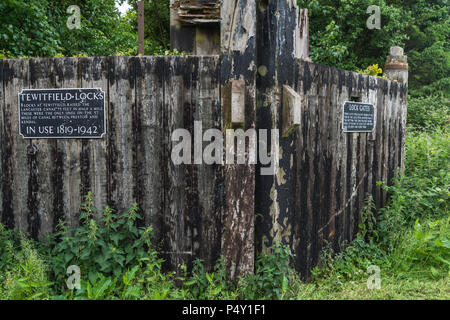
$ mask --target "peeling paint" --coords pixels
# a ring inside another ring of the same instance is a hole
[[[286,175],[283,169],[284,168],[278,168],[277,178],[277,182],[279,186],[286,184],[286,182],[285,175]]]

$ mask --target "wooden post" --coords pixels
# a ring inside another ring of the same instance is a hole
[[[24,139],[17,133],[19,131],[18,104],[17,93],[25,89],[30,89],[30,81],[29,59],[11,59],[2,61],[3,67],[3,96],[4,102],[2,116],[2,138],[1,145],[3,157],[1,165],[2,167],[2,208],[1,221],[6,227],[24,231],[31,235],[30,219],[31,217],[28,202],[24,200],[24,195],[29,195],[31,187],[29,185],[32,180],[29,169],[23,168],[30,168],[29,163],[34,155],[30,155],[29,148],[33,148],[29,141]]]
[[[145,19],[144,8],[144,1],[138,1],[138,53],[139,55],[143,55],[145,54],[144,37],[145,39],[144,30],[144,23]]]
[[[195,26],[183,26],[180,22],[178,18],[177,4],[180,2],[177,0],[170,0],[170,34],[171,50],[176,49],[180,51],[184,51],[190,53],[194,53],[195,33]]]
[[[296,32],[295,38],[296,44],[296,48],[295,57],[303,60],[310,61],[309,54],[309,24],[308,9],[300,9],[298,12],[298,17],[299,21],[298,26],[295,30]]]
[[[216,55],[220,54],[220,1],[216,0],[171,0],[170,4],[171,46],[171,50],[175,49],[195,55]]]
[[[223,0],[221,10],[221,82],[223,91],[231,80],[243,80],[245,87],[245,118],[244,129],[255,128],[256,88],[256,5],[255,1],[237,0]],[[235,279],[243,275],[254,272],[254,215],[255,165],[249,165],[225,164],[224,185],[225,206],[223,213],[222,253],[226,259],[226,266],[230,278]],[[224,130],[229,127],[229,123],[223,123]],[[222,95],[222,102],[223,114],[225,102]]]
[[[258,1],[257,51],[258,55],[257,96],[257,129],[278,130],[283,129],[283,109],[290,107],[282,102],[282,91],[283,85],[295,88],[295,78],[298,73],[296,59],[299,55],[305,56],[307,51],[301,50],[300,35],[306,40],[306,23],[300,33],[299,24],[299,11],[295,1],[287,0]],[[295,207],[298,196],[296,192],[296,175],[297,165],[295,160],[295,142],[297,138],[297,131],[294,127],[292,134],[282,137],[281,132],[275,146],[268,141],[268,150],[279,150],[279,167],[274,170],[273,175],[260,175],[260,164],[256,172],[255,212],[262,216],[256,227],[257,251],[264,251],[274,243],[294,244],[294,231]]]

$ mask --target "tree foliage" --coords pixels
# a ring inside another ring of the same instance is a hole
[[[1,0],[0,5],[0,51],[7,56],[14,57],[28,56],[37,57],[54,56],[58,54],[69,56],[84,54],[91,56],[111,55],[134,46],[136,37],[131,27],[122,20],[115,4],[115,0]],[[80,6],[81,16],[81,29],[68,29],[67,21],[71,14],[67,12],[67,8],[72,5]]]
[[[84,53],[90,56],[101,56],[112,55],[119,51],[123,51],[135,46],[137,42],[136,36],[131,28],[120,16],[115,4],[116,0],[54,0],[48,10],[49,14],[54,14],[59,27],[61,40],[62,53],[66,55],[71,55],[79,53]],[[74,4],[79,6],[81,10],[81,29],[68,29],[66,25],[69,14],[66,11],[69,6]]]
[[[299,7],[309,9],[310,21],[311,58],[316,62],[355,71],[365,69],[371,65],[377,64],[383,66],[391,45],[404,46],[409,59],[410,73],[410,92],[413,96],[428,95],[448,95],[450,91],[450,47],[449,43],[450,25],[448,0],[298,0]],[[127,1],[132,7],[125,16],[120,16],[114,0],[1,0],[0,5],[0,56],[19,57],[25,56],[42,57],[59,55],[70,56],[82,54],[93,56],[111,55],[120,52],[124,54],[137,54],[137,0],[118,0],[119,3]],[[145,54],[163,54],[169,46],[170,36],[170,23],[169,0],[145,1]],[[81,29],[70,30],[66,24],[70,15],[66,9],[71,5],[78,5],[81,10]],[[367,12],[367,8],[373,5],[379,6],[381,11],[381,29],[371,29],[365,23],[371,14]]]
[[[309,9],[310,21],[311,57],[313,61],[350,70],[364,69],[369,65],[376,63],[383,66],[390,46],[397,45],[405,47],[408,56],[410,69],[410,93],[416,96],[426,94],[441,94],[448,95],[450,88],[450,80],[448,76],[450,68],[449,32],[450,34],[449,17],[450,7],[447,0],[298,0],[299,7]],[[381,8],[381,28],[371,30],[366,26],[366,22],[370,15],[366,9],[373,4]]]
[[[160,51],[165,49],[169,49],[170,45],[170,0],[153,0],[151,1],[144,1],[145,20],[144,22],[145,38],[146,42],[145,47],[146,54],[152,53],[156,51]],[[128,2],[132,8],[129,12],[128,15],[130,19],[129,21],[137,34],[137,0],[128,0]]]
[[[410,82],[410,93],[415,96],[420,95],[427,95],[435,93],[441,93],[448,96],[450,92],[450,44],[449,40],[450,34],[450,6],[447,0],[402,0],[397,2],[410,12],[412,19],[410,20],[406,31],[409,37],[406,43],[406,51],[408,55],[411,79]]]
[[[0,2],[0,50],[10,56],[52,56],[57,53],[60,42],[59,37],[56,37],[57,31],[54,24],[51,23],[50,18],[47,14],[48,0],[6,0]]]
[[[407,37],[404,31],[408,23],[408,13],[400,8],[388,3],[384,0],[299,0],[299,7],[309,9],[310,19],[311,57],[314,61],[350,70],[364,69],[369,65],[378,64],[383,66],[390,46],[394,45],[403,44]],[[367,8],[372,5],[378,5],[381,10],[381,29],[369,30],[366,24],[370,14],[367,13]]]

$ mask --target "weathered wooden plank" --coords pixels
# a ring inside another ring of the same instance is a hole
[[[189,114],[191,107],[190,102],[190,97],[192,66],[192,60],[185,57],[167,57],[165,63],[166,63],[164,83],[165,88],[164,92],[165,128],[166,149],[168,153],[165,166],[165,186],[164,209],[164,230],[163,247],[166,260],[169,268],[176,269],[179,264],[190,261],[192,253],[192,231],[190,219],[190,212],[187,211],[188,195],[189,170],[187,164],[174,164],[171,158],[171,151],[178,142],[172,142],[172,134],[175,130],[185,128],[185,117],[189,118]]]
[[[257,129],[280,130],[283,126],[282,122],[283,106],[281,99],[281,88],[283,84],[294,88],[297,75],[297,64],[295,63],[296,47],[299,40],[299,27],[298,8],[295,2],[283,0],[278,0],[267,2],[258,2],[257,19],[257,61],[258,65],[257,86]],[[259,250],[265,250],[274,243],[282,242],[290,245],[294,243],[293,222],[300,213],[296,212],[298,191],[296,186],[298,179],[297,161],[291,160],[295,155],[298,134],[300,128],[290,136],[274,141],[275,146],[270,145],[270,149],[279,154],[279,166],[273,176],[258,176],[256,184],[256,212],[264,218],[257,224]],[[306,186],[302,186],[302,192],[307,192],[308,205],[300,204],[306,211],[300,214],[310,214],[312,189],[315,181],[309,180]],[[317,224],[316,217],[304,217],[307,224],[305,238],[299,241],[307,241],[313,237],[313,231]],[[313,159],[315,155],[307,148],[305,163],[309,164],[309,172],[314,171]],[[310,128],[303,142],[311,144],[312,126],[306,122],[312,120],[308,118],[304,124]],[[315,108],[317,101],[313,107],[308,95],[306,108]],[[311,247],[307,247],[305,253],[307,257],[311,256]],[[308,90],[304,90],[299,95],[306,95]],[[309,71],[306,65],[304,71]],[[303,86],[310,86],[309,82]]]
[[[368,183],[369,175],[371,171],[369,167],[369,155],[371,151],[370,147],[368,143],[370,133],[360,133],[359,156],[359,166],[357,182],[361,185],[359,186],[358,203],[355,222],[354,229],[354,235],[356,235],[359,230],[359,224],[361,221],[361,217],[360,210],[362,209],[365,200],[368,196]],[[371,91],[367,84],[366,80],[367,76],[364,77],[360,75],[358,77],[359,85],[358,83],[359,96],[361,97],[361,101],[369,103],[375,103],[371,99],[370,95]],[[377,106],[374,104],[375,108]]]
[[[199,146],[200,159],[195,156],[193,165],[170,166],[167,182],[168,194],[166,214],[170,222],[169,247],[171,265],[174,267],[183,262],[191,263],[193,256],[203,259],[208,269],[212,268],[220,254],[221,217],[222,201],[222,164],[213,165],[202,162],[202,145]],[[211,57],[201,58],[188,57],[174,59],[172,73],[167,77],[181,77],[182,85],[168,89],[169,101],[174,100],[169,109],[173,114],[168,117],[169,134],[177,128],[184,128],[201,139],[202,129],[195,126],[195,121],[199,121],[203,130],[221,127],[221,117],[219,97],[218,57]],[[184,186],[183,201],[174,206],[170,205],[180,194],[179,186]]]
[[[395,116],[396,122],[395,133],[394,131],[395,138],[394,138],[396,142],[395,147],[396,151],[395,166],[400,174],[402,171],[402,154],[403,150],[402,143],[403,129],[402,131],[403,120],[404,114],[403,116],[404,101],[405,97],[404,92],[404,84],[397,83],[398,87],[398,94],[395,102],[394,103],[396,110]]]
[[[379,180],[385,182],[383,183],[388,183],[389,159],[390,154],[389,153],[389,137],[390,133],[389,131],[390,125],[389,127],[391,105],[391,101],[387,95],[385,98],[383,117],[383,121],[382,126],[383,126],[382,137],[383,135],[382,142],[382,159],[381,157],[382,172]],[[384,206],[387,200],[387,193],[383,188],[381,192],[382,196],[381,205]],[[389,92],[391,84],[389,81],[387,84],[387,92]]]
[[[345,213],[345,220],[346,218],[344,240],[349,241],[351,238],[351,228],[353,221],[353,211],[355,198],[356,180],[356,145],[357,141],[358,133],[344,133],[347,137],[347,147],[346,154],[347,152],[346,174],[346,197],[345,204],[346,208]],[[351,85],[352,77],[351,72],[345,71],[345,75],[347,84],[346,88],[345,97],[344,101],[349,101],[351,98],[350,91],[351,93]]]
[[[364,207],[365,201],[371,194],[369,191],[370,185],[372,178],[372,161],[370,160],[373,155],[373,149],[371,143],[372,133],[363,133],[362,136],[360,148],[360,167],[359,176],[362,184],[360,188],[359,205],[359,211]],[[360,76],[360,82],[362,83],[361,92],[362,101],[366,101],[366,102],[374,105],[374,108],[376,108],[376,102],[374,94],[374,90],[371,89],[370,82],[370,78],[367,76]],[[359,230],[359,224],[361,221],[361,215],[359,212],[358,216],[358,220],[356,221],[355,230],[357,233]]]
[[[375,163],[375,153],[377,134],[376,135],[378,108],[379,110],[378,97],[377,90],[378,82],[377,78],[367,76],[366,79],[368,94],[368,101],[374,105],[375,109],[375,126],[374,131],[368,134],[367,143],[368,152],[367,165],[366,172],[368,173],[367,182],[367,192],[366,196],[371,195],[376,204],[375,195],[376,189],[374,185],[374,176],[376,164]]]
[[[335,250],[338,248],[337,236],[336,215],[338,211],[337,195],[338,189],[337,185],[338,181],[338,145],[341,129],[341,122],[338,116],[339,106],[334,105],[334,100],[338,93],[338,89],[335,83],[335,72],[330,69],[330,83],[328,83],[326,98],[326,102],[329,112],[328,124],[329,140],[329,154],[326,156],[329,158],[330,166],[329,171],[330,169],[329,191],[329,199],[324,201],[329,201],[329,205],[328,220],[326,225],[327,227],[325,235],[331,247]]]
[[[329,185],[331,180],[331,147],[329,144],[332,133],[330,129],[330,124],[329,117],[332,113],[325,90],[325,94],[319,97],[319,119],[320,125],[319,129],[320,145],[318,148],[318,154],[319,166],[318,171],[320,179],[319,178],[320,183],[316,190],[319,189],[319,195],[318,199],[320,206],[320,216],[316,231],[319,244],[318,245],[319,250],[315,258],[318,260],[321,249],[328,244],[328,236],[330,232],[328,224],[330,214],[329,213],[331,202],[331,197]],[[328,76],[328,69],[323,75],[324,77]],[[325,228],[325,232],[323,232],[323,228]]]
[[[136,97],[137,101],[136,110],[136,125],[137,147],[136,151],[137,183],[137,192],[136,197],[143,214],[145,221],[145,225],[153,227],[155,244],[159,245],[163,239],[164,197],[164,176],[162,168],[166,166],[164,162],[164,152],[163,148],[165,141],[163,122],[163,114],[165,113],[164,98],[164,71],[166,59],[160,57],[143,57],[136,60]]]
[[[309,24],[308,9],[301,9],[298,11],[299,27],[300,28],[296,28],[295,39],[295,57],[300,59],[309,60],[310,62],[309,55]]]
[[[42,238],[44,235],[49,234],[53,231],[54,215],[54,206],[55,196],[54,191],[55,189],[53,177],[52,177],[54,165],[56,158],[56,139],[32,139],[31,143],[33,147],[32,152],[29,153],[29,164],[31,172],[29,187],[28,202],[28,207],[29,233],[34,238]],[[35,89],[55,88],[55,63],[54,59],[29,59],[30,71],[30,88]]]
[[[357,138],[354,146],[355,150],[354,159],[355,164],[354,171],[354,199],[352,217],[352,221],[350,233],[350,240],[352,240],[356,235],[358,231],[361,203],[362,205],[364,194],[364,187],[365,175],[362,170],[364,165],[364,157],[366,152],[364,142],[368,134],[361,132],[356,135]],[[352,97],[362,102],[364,97],[361,91],[359,80],[362,77],[356,73],[352,73]]]
[[[401,118],[400,139],[400,149],[401,153],[400,160],[399,159],[400,163],[401,172],[404,173],[405,171],[405,165],[406,143],[406,134],[407,112],[408,89],[408,88],[407,84],[404,84],[401,89],[402,91],[401,104]]]
[[[309,168],[309,162],[308,155],[306,151],[308,146],[307,131],[309,124],[309,104],[305,86],[307,85],[303,79],[302,74],[310,74],[304,70],[309,70],[309,65],[301,61],[297,61],[299,76],[296,89],[301,93],[302,103],[302,124],[299,129],[298,137],[296,145],[296,157],[292,156],[292,161],[295,165],[298,171],[296,178],[296,184],[298,188],[295,205],[296,216],[294,218],[294,237],[293,248],[295,249],[296,257],[295,255],[296,268],[303,274],[307,273],[306,267],[307,247],[308,231],[310,228],[308,225],[309,220],[307,216],[307,185],[308,179],[306,179]],[[261,229],[261,223],[259,223],[257,231]],[[266,244],[271,245],[267,239]]]
[[[382,160],[383,154],[383,129],[385,102],[385,97],[384,92],[387,91],[387,81],[380,79],[378,80],[377,107],[377,112],[376,135],[375,145],[374,152],[374,171],[373,188],[375,191],[374,197],[377,208],[381,208],[383,204],[383,197],[382,190],[377,184],[378,181],[382,181],[383,164]]]
[[[318,95],[316,116],[317,122],[314,139],[316,144],[315,151],[315,176],[316,176],[314,188],[314,208],[316,219],[313,232],[316,244],[314,249],[314,253],[312,259],[312,264],[315,265],[319,262],[320,253],[322,249],[326,244],[326,240],[322,228],[327,229],[328,212],[329,208],[329,198],[330,198],[328,185],[330,180],[330,170],[327,162],[328,148],[328,116],[329,110],[327,110],[325,92],[327,90],[320,90]],[[320,82],[324,83],[323,79],[328,76],[327,71],[329,70],[320,71]]]
[[[221,227],[223,187],[223,168],[222,163],[208,164],[204,162],[202,165],[196,165],[195,168],[196,177],[193,177],[194,182],[193,187],[197,192],[195,193],[198,212],[193,212],[192,218],[193,236],[193,255],[203,260],[207,269],[211,270],[214,266],[220,256],[221,246],[221,236],[222,232]],[[221,129],[222,117],[220,101],[219,56],[213,56],[211,57],[198,57],[198,80],[193,84],[192,95],[192,121],[202,121],[203,132],[209,129]],[[205,141],[203,147],[209,144]]]
[[[337,219],[336,223],[339,227],[339,234],[338,243],[341,244],[346,240],[346,227],[348,224],[347,212],[348,204],[348,196],[347,185],[351,182],[347,180],[348,162],[348,158],[352,156],[348,152],[349,136],[340,129],[340,134],[338,154],[339,154],[339,169],[338,173],[339,179],[339,203]],[[348,98],[345,91],[343,89],[343,83],[345,83],[345,72],[338,70],[339,84],[339,91],[338,102],[339,112],[338,116],[339,122],[341,122],[343,111],[343,104]]]
[[[387,124],[386,122],[387,128],[387,154],[386,161],[387,165],[386,180],[385,180],[387,184],[391,185],[392,181],[394,177],[394,158],[395,160],[394,143],[395,143],[393,138],[395,122],[394,116],[395,112],[395,107],[394,103],[397,92],[397,83],[391,81],[390,88],[388,105]]]
[[[331,102],[330,92],[333,90],[331,84],[326,84],[320,92],[323,95],[319,97],[320,112],[319,116],[320,122],[320,142],[319,155],[321,163],[318,171],[323,173],[320,178],[320,184],[321,194],[320,198],[321,208],[321,215],[317,233],[321,243],[320,248],[328,243],[332,244],[333,239],[335,232],[335,220],[332,213],[333,209],[333,189],[330,185],[336,182],[336,168],[334,159],[334,151],[335,145],[331,142],[337,137],[334,128],[335,122],[333,116],[336,111]],[[332,70],[327,70],[323,73],[323,77],[328,78],[332,77]]]
[[[170,18],[171,48],[197,55],[213,55],[220,54],[220,2],[211,3],[212,6],[206,5],[210,8],[205,8],[205,4],[194,0],[187,3],[177,0],[170,0]]]
[[[80,165],[81,141],[78,139],[57,139],[56,144],[52,174],[53,192],[54,193],[53,204],[54,213],[53,220],[53,229],[61,221],[66,221],[68,227],[76,227],[78,224],[78,218],[80,210],[80,204],[82,201],[79,190],[81,185],[80,172]],[[55,84],[55,88],[82,88],[81,83],[80,76],[78,72],[78,60],[71,58],[63,58],[54,60]]]
[[[359,170],[359,160],[361,133],[350,133],[352,144],[351,142],[352,149],[351,170],[350,174],[351,178],[350,200],[349,211],[349,229],[347,241],[352,241],[355,230],[355,224],[357,220],[357,216],[359,215],[358,204],[360,188],[361,184],[360,184],[358,172]],[[348,100],[350,100],[354,97],[360,99],[361,97],[355,88],[357,83],[356,78],[357,74],[348,72],[348,76],[350,80],[351,87],[349,89],[349,93]]]
[[[108,151],[107,147],[108,139],[107,140],[108,133],[102,139],[82,139],[81,144],[80,156],[81,168],[80,176],[81,182],[79,189],[79,196],[83,198],[90,190],[95,198],[94,204],[97,209],[96,218],[98,219],[102,216],[102,211],[108,203]],[[78,61],[78,72],[82,88],[98,88],[105,92],[105,117],[109,114],[108,110],[110,101],[108,79],[108,64],[106,58],[97,57],[93,58],[80,58]]]
[[[176,1],[177,0],[170,0],[170,32],[171,50],[176,49],[180,51],[184,51],[189,53],[193,53],[195,49],[195,40],[196,30],[195,26],[187,26],[181,25],[179,20],[178,11],[175,9],[173,7]]]
[[[226,164],[225,168],[224,195],[225,205],[222,222],[223,226],[222,245],[222,253],[226,260],[227,271],[231,279],[235,279],[242,275],[252,273],[254,268],[254,227],[255,199],[254,195],[255,187],[255,165],[248,165]],[[245,93],[245,129],[255,128],[256,92],[256,3],[252,1],[236,0],[223,0],[221,10],[221,85],[223,86],[232,79],[244,80],[246,88]],[[223,128],[227,128],[228,124],[223,123]]]
[[[307,245],[307,270],[309,270],[313,267],[318,245],[317,235],[320,211],[320,205],[318,201],[320,194],[317,194],[317,190],[319,183],[320,176],[318,174],[319,167],[318,162],[318,147],[319,143],[317,140],[319,132],[319,97],[316,95],[310,95],[308,99],[309,124],[308,129],[308,147],[307,151],[309,155],[309,162],[308,185],[307,192],[308,198],[307,202],[308,214],[308,220],[312,221],[310,223]]]
[[[397,137],[398,127],[399,121],[398,123],[399,116],[398,112],[400,108],[398,107],[399,93],[399,86],[397,82],[394,82],[392,99],[393,101],[393,105],[391,113],[390,130],[390,151],[391,155],[390,160],[390,174],[388,179],[390,184],[393,183],[394,178],[396,173],[398,169],[398,141]]]
[[[109,98],[108,105],[108,124],[107,128],[108,134],[107,146],[108,174],[108,202],[115,211],[121,212],[129,208],[136,200],[134,195],[135,187],[135,178],[133,174],[134,156],[134,122],[133,122],[136,103],[135,96],[135,73],[133,61],[131,57],[108,57]]]
[[[352,235],[352,239],[355,237],[359,230],[359,226],[361,214],[361,210],[363,206],[365,197],[365,190],[367,178],[367,174],[365,170],[366,166],[365,162],[367,151],[366,147],[367,133],[359,133],[359,139],[357,149],[357,166],[356,170],[357,191],[357,195],[354,215],[354,219]]]
[[[2,149],[3,153],[2,162],[3,171],[2,184],[3,205],[2,216],[2,223],[8,227],[24,231],[26,234],[29,230],[28,211],[28,198],[30,178],[30,173],[28,159],[28,152],[30,145],[30,141],[22,138],[19,133],[18,104],[18,94],[24,89],[28,89],[30,84],[29,71],[29,60],[22,59],[20,60],[5,60],[3,65],[4,91],[5,104],[3,110],[3,122]]]
[[[297,165],[299,172],[297,177],[297,181],[299,188],[297,192],[300,198],[296,205],[296,210],[300,218],[300,226],[295,237],[300,237],[298,251],[296,252],[297,258],[297,268],[303,275],[307,273],[311,264],[311,258],[313,254],[313,246],[312,241],[317,223],[317,217],[314,217],[313,207],[314,205],[314,197],[313,193],[315,178],[314,172],[315,166],[314,162],[315,158],[315,144],[314,140],[316,124],[314,122],[316,114],[318,101],[317,96],[306,95],[306,99],[304,111],[304,120],[301,128],[302,138],[297,141],[297,149],[302,149],[299,163]],[[309,69],[310,66],[304,64],[304,67]]]

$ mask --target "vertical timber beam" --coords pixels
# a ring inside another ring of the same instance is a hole
[[[190,53],[194,53],[195,49],[195,44],[196,30],[195,26],[190,26],[182,25],[179,20],[177,11],[174,7],[177,0],[170,0],[170,46],[172,50],[176,49],[180,51],[184,51]]]
[[[221,93],[232,80],[239,80],[244,81],[245,118],[244,129],[255,128],[256,122],[255,116],[256,104],[256,2],[252,0],[223,0],[221,10]],[[226,265],[229,277],[234,280],[243,275],[254,272],[254,217],[255,165],[249,164],[244,165],[226,164],[224,175],[224,190],[225,204],[222,221],[223,226],[222,243],[222,252],[226,260]],[[230,126],[226,123],[222,123],[224,130]],[[222,94],[222,108],[225,108]]]
[[[400,104],[397,108],[401,108],[399,115],[400,115],[400,130],[399,134],[400,144],[398,152],[400,152],[400,167],[402,174],[405,170],[405,155],[406,149],[405,145],[406,133],[406,125],[407,103],[407,92],[409,73],[409,69],[406,55],[404,55],[404,50],[402,47],[394,46],[390,48],[390,53],[387,57],[387,60],[385,66],[385,74],[389,79],[394,80],[400,83],[404,86],[406,91],[402,100]]]
[[[28,204],[31,200],[29,197],[31,187],[30,182],[32,181],[29,163],[30,151],[34,151],[29,140],[25,139],[19,134],[18,103],[18,93],[25,89],[30,89],[30,59],[10,59],[8,60],[3,60],[3,93],[4,105],[2,109],[2,137],[1,141],[2,149],[2,159],[1,164],[3,173],[1,182],[2,184],[2,206],[1,223],[10,229],[21,230],[25,232],[30,229],[28,216],[29,212]]]
[[[311,60],[309,57],[309,24],[308,9],[300,9],[298,12],[299,27],[295,29],[296,33],[295,40],[296,41],[295,48],[295,54],[296,58],[297,58],[311,62]]]
[[[284,106],[282,102],[282,89],[284,85],[295,89],[296,76],[298,67],[295,59],[302,55],[300,34],[306,33],[306,23],[303,31],[299,30],[300,16],[296,1],[290,0],[258,1],[257,20],[257,35],[258,39],[257,50],[258,54],[257,95],[257,129],[281,130],[283,126],[282,119]],[[256,208],[255,212],[259,218],[256,227],[257,251],[265,251],[272,245],[276,243],[290,244],[292,251],[296,252],[294,237],[296,213],[296,198],[300,196],[297,194],[296,175],[297,170],[296,143],[299,130],[298,129],[283,138],[280,132],[279,138],[272,142],[268,141],[267,149],[279,154],[279,166],[274,168],[273,175],[260,175],[261,166],[258,166],[256,174],[256,193],[255,198]],[[302,39],[307,39],[304,35]]]
[[[219,0],[171,0],[170,4],[171,46],[172,50],[184,51],[194,55],[220,55],[220,27],[219,20],[220,4]]]
[[[28,185],[28,232],[30,236],[37,240],[43,239],[46,234],[50,234],[53,230],[55,192],[54,179],[52,179],[52,174],[56,160],[56,153],[57,141],[54,139],[32,139],[30,148],[28,154],[28,163],[30,170],[30,177]],[[30,59],[29,64],[31,90],[32,89],[55,88],[55,59]]]

